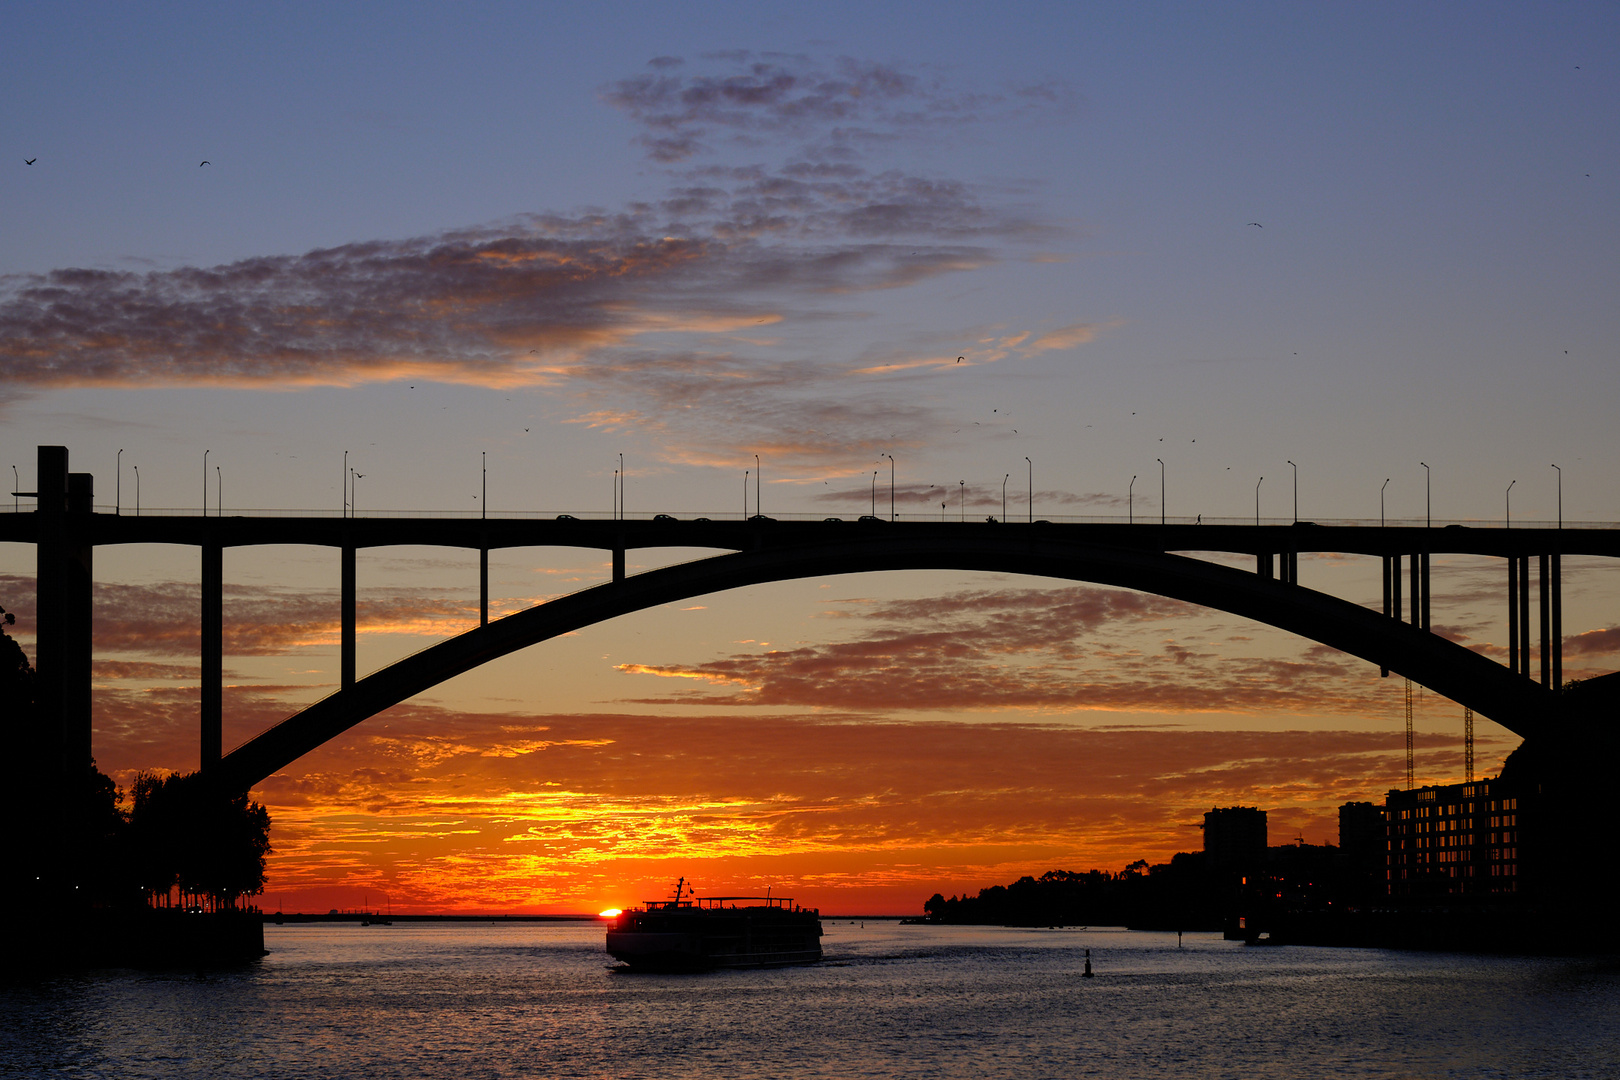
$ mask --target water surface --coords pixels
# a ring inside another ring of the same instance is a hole
[[[111,1077],[979,1077],[1620,1077],[1620,963],[1281,947],[1250,948],[1208,936],[1127,932],[928,927],[827,922],[826,961],[812,967],[690,975],[627,975],[610,969],[600,924],[442,924],[266,926],[266,959],[236,970],[209,973],[106,971],[0,988],[0,1075]],[[1080,977],[1088,948],[1097,977]]]

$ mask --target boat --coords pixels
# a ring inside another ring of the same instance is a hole
[[[697,898],[683,878],[677,882],[672,899],[644,901],[641,907],[621,912],[606,936],[606,951],[633,970],[660,971],[702,971],[726,968],[761,968],[815,963],[822,959],[820,910],[798,907],[790,897],[724,896]]]

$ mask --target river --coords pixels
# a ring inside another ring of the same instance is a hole
[[[936,927],[827,920],[824,962],[810,967],[681,976],[612,972],[600,924],[580,923],[333,925],[266,926],[267,958],[239,969],[203,973],[107,971],[0,986],[0,1076],[289,1078],[700,1077],[1269,1077],[1620,1077],[1620,962],[1286,947],[1247,947],[1207,935],[1084,930]],[[1096,977],[1081,977],[1088,948]]]

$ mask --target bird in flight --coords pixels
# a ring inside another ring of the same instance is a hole
[[[205,161],[200,162],[199,167],[205,166],[211,164],[211,162],[207,160],[203,160]]]
[[[965,358],[965,356],[959,356],[957,362],[957,363],[961,363]]]
[[[37,157],[35,158],[25,159],[25,164],[30,166],[37,161]]]
[[[1263,224],[1256,222],[1251,222],[1247,224],[1255,227],[1259,227],[1263,228]]]

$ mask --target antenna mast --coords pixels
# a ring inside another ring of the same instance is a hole
[[[1404,680],[1405,719],[1406,781],[1406,789],[1411,790],[1414,783],[1414,743],[1412,683],[1409,678]]]
[[[1474,733],[1474,714],[1471,708],[1465,707],[1464,716],[1465,766],[1465,777],[1467,782],[1472,783],[1475,777]]]

